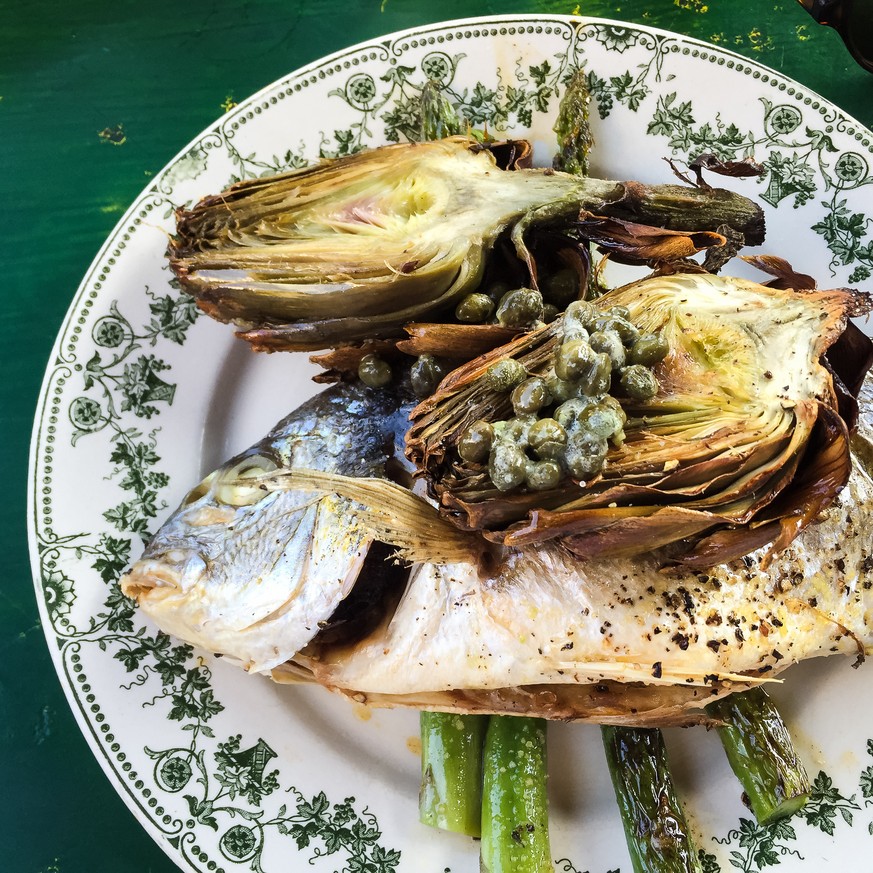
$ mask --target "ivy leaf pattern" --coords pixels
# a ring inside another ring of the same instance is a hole
[[[721,868],[715,856],[701,849],[697,851],[701,867],[702,873],[721,873]]]
[[[96,551],[96,557],[91,566],[98,571],[104,583],[108,584],[117,579],[128,562],[131,550],[131,540],[115,537],[105,533],[100,536]]]
[[[832,836],[836,828],[836,817],[838,813],[846,823],[851,826],[853,822],[853,811],[861,808],[855,801],[855,796],[845,797],[834,787],[833,779],[821,770],[813,782],[810,799],[800,812],[808,824]]]
[[[167,504],[158,497],[159,490],[168,484],[167,474],[151,469],[161,460],[155,450],[155,443],[153,434],[147,441],[142,441],[142,434],[137,430],[118,431],[113,439],[114,446],[109,457],[110,462],[115,465],[113,475],[119,478],[119,488],[133,493],[133,497],[103,512],[103,517],[119,530],[138,534],[145,540],[149,535],[148,525]]]
[[[725,839],[715,841],[729,846],[735,844],[739,847],[729,852],[729,860],[731,865],[744,873],[749,873],[780,864],[782,856],[791,855],[801,858],[800,853],[788,845],[789,841],[796,840],[796,833],[790,822],[783,820],[767,826],[763,826],[752,820],[741,818],[738,828],[730,831]]]
[[[861,792],[861,796],[864,798],[865,806],[873,805],[873,765],[868,765],[861,773],[859,781],[859,785]],[[873,739],[868,739],[867,744],[867,752],[868,756],[873,757]],[[873,823],[871,823],[871,833],[873,833]]]
[[[807,803],[800,812],[808,824],[833,837],[836,827],[836,818],[838,812],[847,825],[851,825],[853,820],[852,811],[861,808],[855,801],[855,795],[844,797],[834,786],[833,780],[824,771],[820,771],[812,785],[812,792]]]
[[[149,307],[153,317],[144,333],[155,346],[161,337],[179,345],[184,343],[189,328],[195,321],[199,314],[194,298],[180,291],[176,296],[168,295],[153,298],[153,302]],[[169,283],[174,287],[178,287],[178,280],[174,279]]]
[[[823,203],[830,208],[824,219],[814,225],[812,229],[824,237],[837,262],[846,265],[858,260],[873,263],[873,241],[861,245],[871,221],[863,214],[850,211],[846,200],[842,199],[833,204]]]
[[[651,121],[647,127],[647,133],[654,135],[671,136],[670,145],[681,149],[683,141],[679,137],[694,124],[691,101],[677,102],[677,92],[672,92],[658,99],[657,105]]]

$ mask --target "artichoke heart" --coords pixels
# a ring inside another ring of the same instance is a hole
[[[424,472],[442,510],[461,527],[481,530],[489,539],[519,547],[559,537],[577,555],[588,558],[636,554],[673,544],[673,557],[691,566],[708,566],[739,557],[770,544],[773,552],[784,547],[829,504],[848,479],[851,466],[847,425],[840,415],[833,375],[822,357],[842,335],[850,317],[870,308],[867,299],[852,290],[796,291],[702,273],[685,273],[647,278],[609,293],[596,303],[601,308],[624,306],[639,329],[662,335],[671,350],[653,369],[661,389],[648,400],[620,399],[627,418],[624,442],[610,447],[603,470],[589,481],[567,478],[550,492],[523,491],[507,495],[497,492],[480,465],[462,460],[456,446],[473,421],[500,418],[507,402],[489,390],[484,375],[493,361],[510,356],[520,361],[531,375],[543,375],[562,334],[560,320],[469,363],[445,380],[437,393],[416,407],[407,441],[408,455]]]
[[[248,328],[244,337],[262,349],[318,350],[345,342],[402,335],[402,326],[454,307],[461,295],[479,285],[489,252],[502,231],[577,221],[581,212],[649,223],[679,231],[713,231],[726,224],[742,232],[750,245],[762,241],[763,221],[760,209],[749,200],[729,192],[668,185],[655,187],[578,177],[550,170],[525,169],[502,170],[494,150],[464,136],[437,141],[385,146],[274,177],[244,181],[177,214],[177,233],[167,250],[171,266],[183,286],[212,317]],[[520,229],[512,239],[523,261],[530,261]],[[703,233],[707,246],[724,237]]]

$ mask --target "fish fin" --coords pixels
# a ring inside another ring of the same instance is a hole
[[[477,534],[460,530],[440,516],[436,508],[404,487],[387,479],[350,477],[316,470],[294,469],[267,473],[257,478],[258,486],[266,490],[296,490],[335,494],[353,501],[357,504],[352,510],[357,520],[368,528],[375,538],[397,549],[397,557],[411,563],[430,561],[437,563],[470,562],[478,563],[487,546]]]

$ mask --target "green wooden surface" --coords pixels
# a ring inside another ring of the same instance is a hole
[[[96,251],[129,203],[157,171],[188,141],[223,112],[222,104],[244,97],[296,67],[349,44],[387,32],[441,19],[508,12],[577,13],[622,19],[667,28],[724,45],[797,78],[869,126],[873,123],[873,77],[853,65],[834,32],[816,26],[793,0],[763,4],[749,0],[627,0],[577,3],[554,0],[444,0],[440,5],[401,0],[303,0],[252,0],[248,3],[106,0],[26,2],[0,4],[0,193],[6,335],[2,343],[2,481],[6,483],[2,525],[6,572],[0,597],[0,869],[16,873],[159,873],[177,869],[137,824],[96,765],[67,708],[38,620],[27,554],[25,526],[26,461],[34,406],[49,350],[72,295]]]

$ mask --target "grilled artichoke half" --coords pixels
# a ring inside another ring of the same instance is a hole
[[[713,566],[771,544],[773,551],[783,548],[829,503],[846,482],[850,469],[847,422],[841,417],[837,388],[855,380],[836,377],[822,357],[845,333],[849,317],[870,310],[866,297],[846,289],[826,291],[780,289],[701,272],[648,278],[604,295],[598,306],[625,306],[642,331],[659,332],[668,339],[671,351],[654,369],[661,387],[649,401],[621,400],[628,417],[623,445],[611,447],[603,471],[589,482],[566,478],[553,491],[500,493],[492,484],[483,465],[463,461],[456,450],[459,439],[476,420],[500,420],[512,414],[508,398],[489,389],[485,373],[494,361],[508,356],[520,360],[532,376],[546,373],[563,330],[559,319],[457,369],[442,382],[437,392],[414,409],[407,439],[408,456],[423,471],[442,511],[463,528],[482,530],[487,538],[510,545],[525,545],[559,537],[575,553],[584,557],[630,555],[673,544],[673,557],[690,566]],[[860,330],[850,328],[851,340],[857,343]],[[870,341],[860,335],[865,354]]]
[[[648,187],[635,183],[582,178],[551,170],[501,169],[491,148],[462,136],[436,141],[382,147],[279,176],[241,182],[177,214],[177,232],[168,249],[171,267],[184,287],[210,316],[248,328],[243,336],[261,349],[315,350],[347,342],[401,335],[403,324],[425,320],[453,306],[462,295],[479,284],[489,252],[500,234],[514,229],[513,241],[524,263],[532,263],[522,237],[533,228],[575,223],[581,212],[676,230],[701,232],[697,247],[722,244],[725,238],[711,231],[727,226],[743,234],[748,245],[761,243],[765,226],[760,208],[745,197],[725,191],[671,185]],[[512,166],[530,150],[522,143],[515,145]]]

